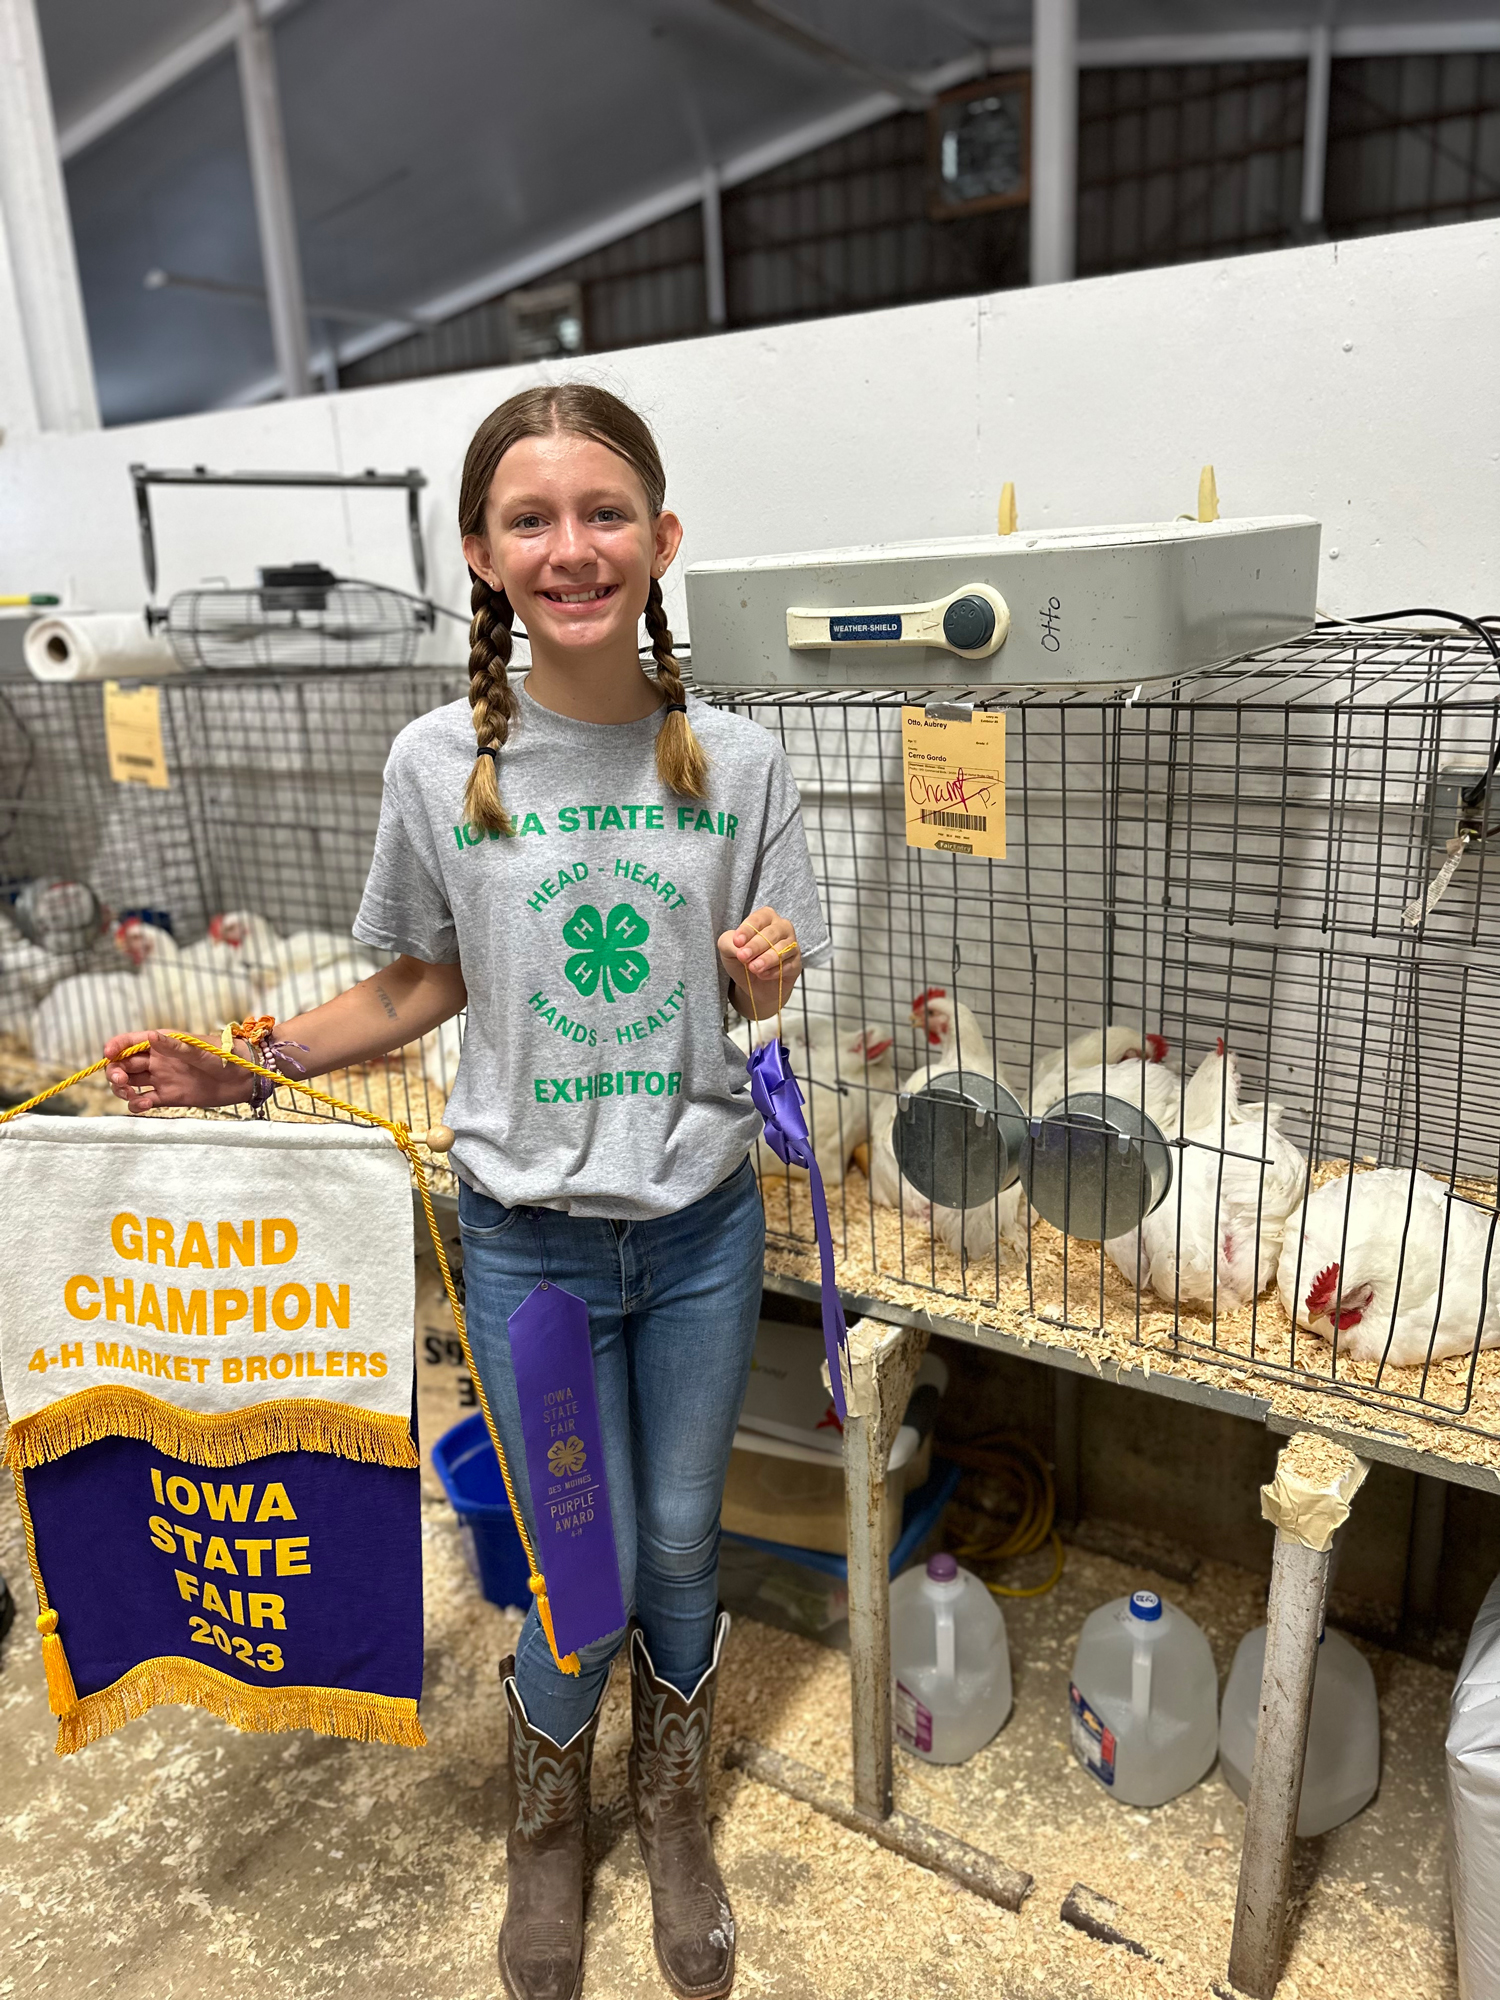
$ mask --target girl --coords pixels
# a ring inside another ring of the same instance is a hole
[[[729,1619],[715,1612],[720,1501],[757,1326],[764,1222],[748,1154],[759,1130],[741,1055],[724,1034],[726,1001],[751,1018],[772,1013],[803,967],[830,956],[793,782],[779,746],[755,724],[684,697],[659,584],[682,539],[649,428],[612,394],[575,383],[517,394],[482,423],[467,453],[458,512],[473,589],[469,698],[418,718],[398,735],[389,758],[375,852],[354,936],[397,957],[380,975],[276,1028],[314,1076],[408,1045],[467,1005],[462,1061],[450,1102],[470,1339],[533,1537],[536,1532],[506,1321],[542,1278],[586,1299],[623,1603],[633,1609],[631,1789],[661,1971],[678,1995],[725,1996],[733,1984],[736,1934],[706,1824],[708,1749],[716,1674]],[[507,1904],[498,1952],[511,2000],[571,2000],[581,1991],[585,1816],[598,1709],[624,1627],[583,1649],[578,1677],[557,1670],[533,1605],[501,1676],[511,1724]],[[109,1080],[133,1110],[246,1101],[256,1081],[153,1030],[148,1053],[116,1061]],[[507,673],[516,613],[529,636],[533,664],[518,693]],[[657,671],[641,670],[637,630],[643,615]],[[113,1039],[112,1059],[138,1034]]]

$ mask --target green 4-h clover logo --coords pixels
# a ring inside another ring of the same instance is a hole
[[[631,995],[649,978],[649,961],[639,948],[649,936],[649,925],[629,904],[619,903],[612,908],[606,922],[591,904],[581,904],[563,924],[564,941],[575,948],[565,965],[565,976],[583,997],[590,997],[601,984],[606,1002],[613,1003],[620,994]]]

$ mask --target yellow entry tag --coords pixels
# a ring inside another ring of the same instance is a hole
[[[976,711],[965,720],[947,720],[914,705],[902,709],[903,769],[906,805],[907,846],[997,858],[1005,858],[1005,715],[999,711]]]
[[[162,735],[159,688],[153,685],[126,688],[116,681],[104,681],[104,723],[111,778],[118,783],[143,784],[154,789],[170,789]]]

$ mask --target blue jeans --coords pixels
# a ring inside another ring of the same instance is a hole
[[[506,1323],[542,1277],[586,1300],[621,1588],[628,1615],[634,1609],[658,1673],[688,1694],[709,1666],[716,1609],[720,1507],[730,1451],[750,1368],[762,1291],[765,1223],[749,1158],[711,1193],[678,1213],[640,1223],[574,1216],[540,1208],[508,1208],[462,1183],[459,1201],[468,1337],[534,1542],[536,1531]],[[625,1628],[582,1649],[580,1676],[564,1676],[555,1665],[533,1603],[523,1626],[515,1657],[518,1688],[533,1723],[562,1745],[593,1715]]]

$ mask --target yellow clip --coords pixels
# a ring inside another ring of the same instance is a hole
[[[1018,522],[1014,482],[1006,481],[1002,489],[998,512],[998,533],[1001,537],[1016,533]]]
[[[1219,520],[1219,503],[1214,470],[1212,464],[1206,464],[1200,472],[1196,518],[1201,524]]]

